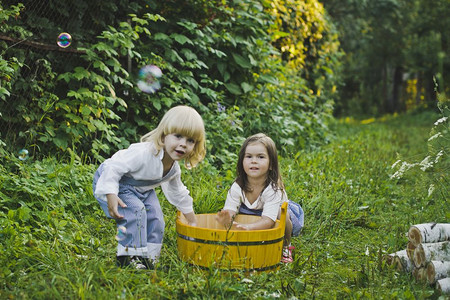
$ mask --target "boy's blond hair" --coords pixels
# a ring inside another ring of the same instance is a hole
[[[167,111],[158,125],[155,129],[141,137],[141,142],[153,142],[157,150],[160,151],[164,145],[164,137],[169,134],[177,133],[195,140],[195,145],[193,150],[185,160],[185,166],[188,168],[195,167],[205,157],[206,151],[206,143],[204,123],[202,118],[196,110],[187,106],[176,106]]]

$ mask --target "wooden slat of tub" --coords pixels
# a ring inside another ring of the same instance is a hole
[[[213,227],[219,227],[218,223],[215,220],[215,214],[201,214],[197,215],[198,223],[197,227],[188,226],[184,217],[180,214],[177,220],[182,226],[177,226],[177,232],[191,237],[211,240],[218,241],[222,241],[226,240],[231,241],[240,241],[239,237],[243,230],[232,230],[218,229]],[[275,227],[270,229],[260,230],[252,230],[253,233],[259,233],[247,236],[247,241],[261,241],[259,234],[265,232],[267,240],[274,240],[282,237],[284,233],[279,226],[280,222],[277,220]],[[250,217],[254,220],[255,216],[244,216],[245,219],[250,221]],[[211,235],[211,232],[215,232],[215,235]],[[214,228],[205,227],[203,226],[210,226]]]

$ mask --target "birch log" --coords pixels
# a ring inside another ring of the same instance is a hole
[[[407,256],[406,250],[404,249],[396,252],[392,253],[389,254],[384,256],[384,258],[387,263],[387,264],[391,265],[395,262],[395,258],[398,256]]]
[[[394,259],[394,266],[398,269],[396,270],[403,271],[409,273],[413,271],[414,269],[414,263],[406,256],[396,256]]]
[[[414,263],[417,268],[426,266],[425,265],[433,260],[437,261],[440,260],[446,261],[450,261],[450,241],[444,242],[420,244],[419,244],[414,251],[413,259]]]
[[[414,268],[412,272],[412,274],[416,280],[416,281],[421,282],[426,282],[427,280],[427,269],[423,267],[419,268]]]
[[[427,280],[430,285],[434,285],[436,281],[441,279],[443,278],[450,277],[450,261],[431,261],[427,266]]]
[[[445,278],[438,280],[436,284],[436,289],[440,291],[441,294],[450,294],[450,278]]]
[[[410,260],[413,261],[414,256],[414,252],[416,247],[412,242],[408,242],[406,249],[407,255]]]
[[[406,251],[406,249],[404,249],[387,255],[386,254],[384,258],[387,264],[392,266],[396,268],[399,271],[411,272],[413,268],[413,264],[408,257]]]
[[[406,272],[410,272],[414,269],[414,265],[412,261],[408,258],[406,250],[402,250],[395,253],[394,254],[393,260],[392,264],[396,267],[397,270]]]
[[[432,243],[446,241],[450,240],[450,224],[444,223],[425,223],[423,224],[419,224],[411,226],[408,232],[408,240],[416,246],[423,243]]]

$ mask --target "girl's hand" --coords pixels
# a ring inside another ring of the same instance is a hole
[[[215,218],[217,222],[226,227],[230,227],[232,225],[232,221],[234,213],[232,211],[228,210],[222,210],[218,212]]]
[[[248,224],[243,224],[235,223],[236,227],[236,229],[246,230],[250,230],[250,225]]]
[[[184,214],[185,217],[188,222],[188,225],[193,226],[197,226],[197,220],[194,212],[192,212]]]
[[[106,195],[107,201],[108,211],[111,217],[115,218],[116,219],[123,219],[124,216],[119,214],[118,209],[119,204],[122,208],[128,207],[127,206],[117,195],[113,194],[108,194]]]

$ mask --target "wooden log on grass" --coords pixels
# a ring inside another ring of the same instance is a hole
[[[399,251],[385,255],[384,258],[384,259],[388,265],[393,265],[396,257],[398,256],[402,256],[407,255],[406,252],[406,250],[399,250]]]
[[[412,274],[416,280],[416,281],[421,282],[426,282],[427,280],[427,269],[423,267],[419,268],[414,268],[412,272]]]
[[[407,255],[410,260],[413,261],[414,253],[416,247],[412,242],[408,242],[406,249]]]
[[[414,266],[413,262],[408,258],[406,249],[404,249],[390,254],[385,257],[386,262],[390,265],[394,266],[398,271],[410,272],[413,270]]]
[[[419,224],[411,226],[408,232],[408,238],[410,242],[417,246],[424,243],[433,243],[446,241],[450,240],[450,224],[444,223],[425,223],[423,224]]]
[[[450,261],[450,241],[444,242],[419,244],[414,251],[413,260],[416,268],[424,267],[428,263],[432,261]]]
[[[427,280],[430,285],[431,285],[435,284],[437,280],[439,280],[443,278],[450,277],[450,261],[432,261],[428,263],[427,268]]]
[[[414,263],[405,255],[406,256],[395,256],[394,259],[394,266],[396,266],[397,270],[403,271],[408,273],[413,271],[414,267]]]
[[[436,289],[442,294],[450,294],[450,278],[445,278],[438,280],[436,283]]]

